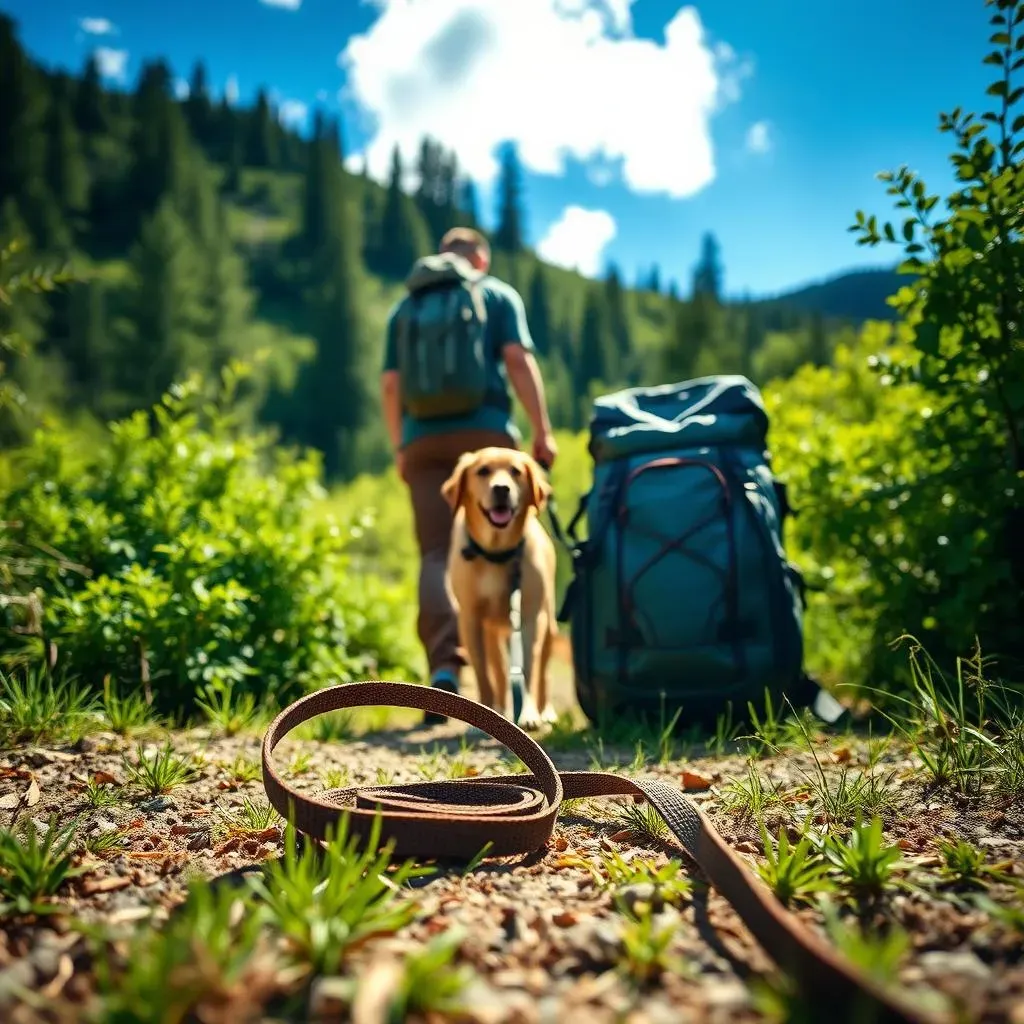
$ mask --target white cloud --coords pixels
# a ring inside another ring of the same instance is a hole
[[[174,92],[177,99],[184,100],[188,98],[190,94],[190,87],[188,82],[183,79],[179,78],[174,81]]]
[[[297,10],[301,7],[302,0],[260,0],[260,2],[267,6],[276,7],[291,10]]]
[[[126,77],[126,70],[129,54],[127,50],[120,50],[104,47],[99,47],[94,52],[101,78],[123,82]]]
[[[746,136],[746,147],[751,153],[764,154],[770,151],[773,145],[769,124],[765,121],[759,121],[750,126]]]
[[[546,234],[537,247],[537,254],[547,262],[570,269],[574,269],[586,276],[593,277],[601,271],[601,260],[606,248],[615,236],[617,231],[616,221],[607,211],[586,209],[573,205],[565,208],[560,218],[550,226]]]
[[[224,92],[224,97],[228,105],[233,106],[237,103],[239,95],[239,86],[237,76],[233,74],[226,81]]]
[[[109,19],[93,17],[84,17],[79,20],[79,26],[85,33],[93,35],[105,35],[117,33],[117,27]]]
[[[306,103],[297,100],[289,99],[281,102],[278,108],[278,117],[281,124],[287,127],[298,129],[305,126],[308,115],[308,107]]]
[[[728,45],[710,46],[695,8],[681,7],[664,27],[664,41],[634,38],[628,0],[374,0],[379,16],[365,33],[352,37],[337,59],[348,75],[344,97],[370,118],[372,137],[366,153],[371,176],[385,179],[393,146],[397,144],[406,160],[413,160],[423,135],[431,135],[456,152],[462,169],[485,185],[497,172],[496,146],[509,139],[515,140],[524,166],[536,173],[561,174],[569,157],[615,166],[628,189],[680,197],[695,194],[711,182],[716,172],[708,122],[724,103],[736,100],[740,79],[750,72]]]

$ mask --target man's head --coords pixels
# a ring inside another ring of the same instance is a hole
[[[442,238],[439,249],[441,253],[452,252],[464,258],[476,269],[485,273],[490,267],[490,248],[488,242],[481,233],[473,229],[464,227],[457,227],[449,230]]]

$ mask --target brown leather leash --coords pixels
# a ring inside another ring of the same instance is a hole
[[[729,847],[700,808],[674,788],[658,780],[630,779],[603,772],[558,772],[547,753],[529,735],[501,715],[468,698],[414,684],[374,681],[328,687],[295,701],[275,718],[265,735],[262,752],[264,785],[271,805],[302,834],[323,841],[347,812],[350,832],[367,838],[379,811],[383,841],[393,839],[397,857],[470,861],[490,842],[489,856],[522,855],[541,850],[550,838],[562,801],[574,798],[625,795],[644,798],[658,811],[677,840],[719,893],[727,899],[771,959],[793,980],[802,999],[831,1019],[871,1024],[925,1024],[931,1019],[905,1006],[786,911]],[[343,708],[386,706],[419,709],[458,719],[491,735],[521,759],[532,774],[461,779],[401,785],[328,790],[309,797],[292,791],[273,767],[273,751],[288,733],[311,718]]]

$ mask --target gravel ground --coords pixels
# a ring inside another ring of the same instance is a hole
[[[454,925],[466,929],[458,959],[474,969],[466,1019],[483,1022],[749,1021],[770,1019],[757,991],[771,965],[730,907],[687,865],[694,890],[678,907],[665,907],[655,920],[672,929],[671,952],[682,966],[639,988],[623,975],[622,916],[590,867],[604,853],[665,863],[674,847],[625,827],[616,800],[577,802],[563,813],[548,848],[529,858],[488,859],[471,875],[449,869],[416,889],[421,912],[402,932],[367,944],[356,953],[348,973],[388,989],[401,956]],[[183,898],[191,876],[216,877],[281,855],[280,819],[244,836],[230,833],[224,822],[248,801],[266,802],[259,774],[244,780],[259,761],[260,736],[217,737],[192,731],[172,734],[175,750],[201,758],[197,778],[155,798],[128,783],[122,753],[135,747],[112,735],[91,735],[72,749],[24,749],[0,755],[0,825],[8,825],[14,804],[44,827],[50,814],[79,819],[77,860],[84,871],[63,889],[58,900],[72,916],[126,932],[157,927]],[[900,987],[943,1020],[1024,1022],[1024,951],[1020,932],[976,909],[955,890],[909,891],[887,897],[874,912],[909,929],[913,945],[898,974]],[[888,841],[898,842],[912,879],[936,878],[939,838],[962,838],[984,852],[1009,880],[992,885],[989,895],[1012,907],[1024,876],[1024,812],[1018,799],[983,805],[928,791],[908,757],[894,746],[874,767],[890,779],[896,796],[883,813]],[[287,739],[276,755],[299,790],[509,770],[501,748],[490,742],[460,749],[458,723],[435,727],[390,728],[344,744]],[[0,1020],[19,1022],[78,1019],[93,982],[80,936],[58,918],[11,926],[0,934]],[[690,756],[643,769],[692,790],[730,844],[754,866],[763,850],[757,825],[729,802],[730,781],[747,777],[745,757]],[[814,812],[804,790],[816,763],[807,753],[760,760],[756,768],[787,795],[766,813],[769,829]],[[337,978],[314,983],[306,1019],[385,1020],[369,1001],[351,1017]],[[869,755],[858,743],[833,744],[819,755],[831,775],[862,770]],[[556,765],[566,770],[592,767],[593,750],[551,750]],[[88,780],[102,784],[117,802],[95,808],[85,796]],[[634,751],[605,749],[604,767],[627,772]],[[821,923],[816,911],[799,911],[816,927]]]

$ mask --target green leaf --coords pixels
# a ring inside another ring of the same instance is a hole
[[[1003,98],[1007,97],[1007,86],[1005,80],[998,80],[990,85],[986,91],[986,95],[990,95]]]
[[[916,218],[908,218],[904,221],[903,228],[903,237],[908,243],[913,242],[915,229],[917,223]]]
[[[1003,66],[1005,63],[1005,58],[1003,52],[999,51],[993,51],[984,58],[982,62],[983,64],[990,65]]]
[[[926,320],[917,325],[915,336],[916,347],[925,355],[938,356],[940,343],[940,329],[937,324]]]

